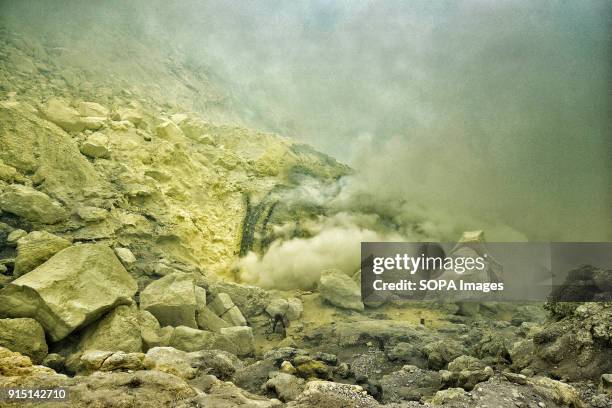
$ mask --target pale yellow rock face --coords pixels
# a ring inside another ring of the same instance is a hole
[[[69,135],[47,121],[37,116],[27,104],[21,104],[14,107],[8,108],[0,106],[0,157],[6,165],[12,166],[21,174],[33,174],[32,181],[38,185],[37,189],[51,196],[65,206],[76,208],[78,203],[83,202],[85,193],[92,194],[96,192],[113,191],[107,183],[80,152],[76,143]]]
[[[246,196],[255,202],[279,185],[291,187],[294,171],[304,171],[313,176],[332,180],[348,172],[348,168],[309,148],[277,135],[250,130],[239,126],[212,123],[192,113],[161,112],[158,106],[128,92],[111,104],[107,100],[75,95],[74,100],[53,98],[51,90],[41,90],[44,103],[40,113],[31,106],[39,102],[0,102],[0,158],[8,169],[0,185],[0,194],[16,181],[33,186],[59,203],[73,218],[65,218],[47,229],[51,232],[60,231],[73,240],[103,240],[111,246],[125,246],[152,259],[166,259],[217,275],[229,276],[239,254],[247,206]],[[109,213],[103,220],[80,217],[79,209],[91,207],[103,209]],[[69,81],[74,75],[67,71],[64,80]]]
[[[130,304],[137,289],[137,284],[130,276],[110,248],[99,244],[84,244],[69,247],[59,252],[41,266],[15,280],[0,291],[0,315],[12,317],[31,317],[39,322],[53,341],[60,340],[76,329],[98,319],[101,315],[119,305]]]

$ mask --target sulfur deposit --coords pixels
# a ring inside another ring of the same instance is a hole
[[[57,26],[42,34],[8,18],[0,23],[0,388],[65,388],[69,394],[65,407],[362,407],[611,407],[612,340],[609,303],[586,303],[580,306],[550,303],[547,311],[539,304],[439,304],[432,302],[364,304],[360,293],[358,241],[426,239],[433,235],[426,222],[346,205],[343,187],[355,170],[309,145],[253,126],[233,102],[229,86],[184,52],[179,43],[152,43],[120,26],[110,32],[93,23],[83,39]],[[17,406],[1,399],[0,406]]]

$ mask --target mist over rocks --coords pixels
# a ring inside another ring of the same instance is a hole
[[[0,5],[0,388],[68,388],[70,406],[175,407],[423,407],[436,406],[571,407],[611,405],[606,383],[610,372],[609,304],[551,302],[548,315],[540,304],[362,303],[358,278],[360,241],[455,241],[466,231],[484,230],[489,241],[575,236],[585,240],[606,237],[605,223],[586,201],[599,203],[606,174],[599,165],[607,146],[572,119],[585,114],[591,129],[601,129],[602,100],[589,98],[600,79],[576,84],[577,74],[562,82],[576,93],[550,92],[552,83],[566,78],[567,61],[547,58],[568,51],[580,73],[603,30],[597,12],[572,6],[458,3],[454,6],[349,3],[284,4],[273,14],[264,3],[246,3],[113,1],[102,3],[24,1]],[[548,178],[559,162],[571,164],[563,187]],[[562,151],[550,151],[551,134],[564,136]],[[593,266],[592,280],[607,291],[604,273]],[[446,38],[463,43],[449,51]],[[572,162],[570,150],[585,153]],[[510,23],[526,28],[527,38]],[[585,168],[583,157],[598,165]],[[587,172],[593,184],[582,183]]]

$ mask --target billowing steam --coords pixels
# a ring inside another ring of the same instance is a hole
[[[311,238],[279,238],[263,256],[249,255],[241,261],[244,279],[267,287],[311,286],[323,268],[337,267],[351,274],[357,267],[360,240],[407,239],[455,240],[464,230],[484,229],[490,240],[612,241],[612,103],[611,99],[612,2],[596,0],[565,2],[461,0],[451,2],[342,0],[229,2],[220,0],[167,2],[163,0],[113,1],[102,2],[46,1],[2,2],[0,16],[41,32],[71,29],[82,51],[100,54],[125,47],[96,39],[121,29],[122,44],[132,38],[157,55],[182,56],[186,66],[204,66],[215,84],[222,86],[243,122],[302,140],[351,164],[356,173],[334,186],[306,182],[285,198],[289,200],[314,200],[329,207],[329,215],[313,225]],[[130,59],[129,55],[105,59],[117,64]],[[77,43],[57,44],[58,48],[75,48]]]
[[[315,227],[319,229],[312,238],[295,238],[287,240],[278,240],[274,242],[265,254],[261,257],[252,252],[240,260],[239,265],[242,269],[241,280],[256,284],[265,288],[288,289],[300,288],[305,289],[311,289],[318,280],[322,271],[333,268],[338,269],[346,273],[353,273],[359,270],[360,265],[360,242],[369,241],[402,240],[401,236],[396,233],[386,234],[358,226],[359,222],[346,214],[339,214],[338,216],[324,220]]]

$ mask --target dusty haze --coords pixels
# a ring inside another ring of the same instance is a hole
[[[211,81],[225,96],[231,119],[300,139],[350,164],[356,171],[329,203],[338,213],[350,213],[355,220],[377,215],[385,224],[372,229],[358,222],[348,227],[347,240],[384,234],[453,239],[464,229],[486,229],[491,240],[612,240],[612,154],[610,82],[612,3],[606,1],[560,2],[501,1],[468,1],[439,2],[351,1],[278,2],[172,1],[112,1],[87,3],[72,1],[2,1],[0,8],[3,24],[41,36],[60,31],[64,36],[48,36],[59,45],[97,56],[116,71],[133,56],[142,66],[147,54],[181,56],[205,67]],[[112,54],[133,40],[141,47],[117,60]]]

